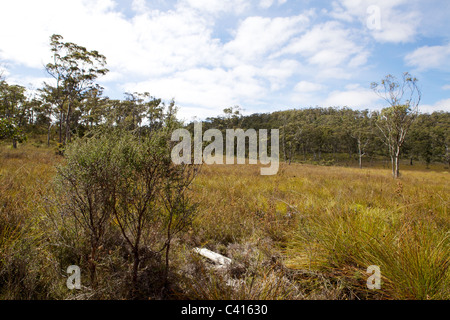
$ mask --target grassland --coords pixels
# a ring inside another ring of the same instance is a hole
[[[197,216],[189,232],[176,239],[171,275],[177,284],[167,297],[189,299],[449,299],[449,201],[450,189],[448,169],[436,164],[427,170],[423,165],[405,166],[400,180],[392,179],[390,169],[381,166],[363,169],[300,164],[282,165],[277,176],[260,176],[259,166],[204,166],[191,191],[193,199],[199,204]],[[56,155],[54,147],[48,148],[37,143],[30,143],[13,150],[8,144],[0,147],[0,299],[124,298],[117,288],[127,284],[113,284],[111,274],[124,265],[120,260],[119,243],[110,246],[100,267],[100,283],[96,293],[92,288],[84,288],[82,294],[69,292],[65,285],[65,270],[69,264],[83,264],[83,250],[69,234],[63,233],[57,219],[48,219],[60,214],[53,188],[56,165],[65,161]],[[192,248],[197,246],[209,248],[233,259],[232,267],[225,273],[217,271],[192,253]],[[382,289],[368,291],[366,268],[372,265],[380,266],[382,276]]]

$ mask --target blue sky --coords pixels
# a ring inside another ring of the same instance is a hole
[[[11,0],[0,2],[0,67],[7,81],[24,85],[32,89],[40,87],[43,81],[50,81],[43,66],[50,61],[49,38],[53,33],[62,34],[64,39],[99,51],[107,57],[110,73],[98,81],[105,87],[105,94],[112,98],[122,98],[124,92],[149,92],[153,96],[167,100],[174,98],[180,108],[179,115],[186,120],[219,115],[224,108],[237,105],[244,109],[245,114],[315,106],[347,106],[357,109],[380,109],[384,104],[370,89],[370,82],[381,80],[387,73],[399,76],[407,70],[419,79],[423,95],[420,111],[427,112],[441,110],[450,111],[450,29],[446,20],[450,15],[450,0],[352,0],[318,1],[268,0],[133,0],[69,0]]]

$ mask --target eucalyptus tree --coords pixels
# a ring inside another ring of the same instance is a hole
[[[433,137],[437,140],[440,147],[438,153],[440,154],[440,158],[450,167],[450,129],[449,131],[450,125],[450,112],[434,112],[431,116],[433,120],[434,125],[433,132]]]
[[[12,139],[14,148],[17,148],[17,142],[21,142],[25,137],[23,134],[23,128],[30,120],[30,114],[29,109],[31,105],[26,96],[26,91],[25,87],[18,85],[10,85],[4,80],[0,80],[0,118],[2,121],[3,139]]]
[[[22,128],[20,128],[9,119],[4,119],[0,118],[0,140],[7,139],[12,139],[13,141],[13,147],[17,149],[17,142],[23,142],[26,138]]]
[[[105,122],[108,102],[109,98],[103,97],[103,90],[100,86],[96,86],[85,92],[82,98],[80,106],[81,116],[79,125],[80,125],[85,129],[93,129],[101,124]]]
[[[349,133],[350,137],[356,141],[358,153],[358,160],[359,168],[363,168],[362,161],[363,157],[367,156],[367,150],[369,146],[370,142],[372,138],[372,132],[371,121],[368,109],[363,111],[359,111],[354,113],[354,117],[351,122],[349,128]]]
[[[71,127],[71,117],[74,110],[75,100],[80,100],[82,95],[87,91],[95,87],[95,80],[100,76],[104,75],[109,71],[106,68],[106,58],[97,51],[89,51],[85,47],[69,42],[63,42],[63,36],[55,34],[51,36],[50,41],[52,56],[52,62],[46,65],[46,72],[55,79],[53,84],[45,83],[44,92],[51,96],[57,110],[59,121],[59,141],[62,142],[70,141]],[[63,139],[63,128],[65,124],[65,134]]]
[[[400,175],[399,166],[400,153],[409,129],[416,118],[418,114],[418,109],[421,99],[421,92],[418,86],[418,79],[405,72],[400,80],[391,75],[387,75],[380,83],[374,82],[371,86],[375,93],[388,103],[389,107],[383,109],[378,115],[378,120],[376,124],[382,135],[384,143],[388,148],[392,166],[392,173],[394,178],[399,178]]]

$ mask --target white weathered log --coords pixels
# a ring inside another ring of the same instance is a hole
[[[209,259],[214,262],[223,266],[228,266],[232,261],[231,259],[226,257],[222,255],[209,250],[204,248],[195,248],[194,251],[203,256]]]

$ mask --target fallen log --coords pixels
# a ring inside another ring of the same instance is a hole
[[[194,251],[199,254],[224,267],[225,267],[231,264],[232,260],[231,259],[207,249],[203,248],[194,248]]]

